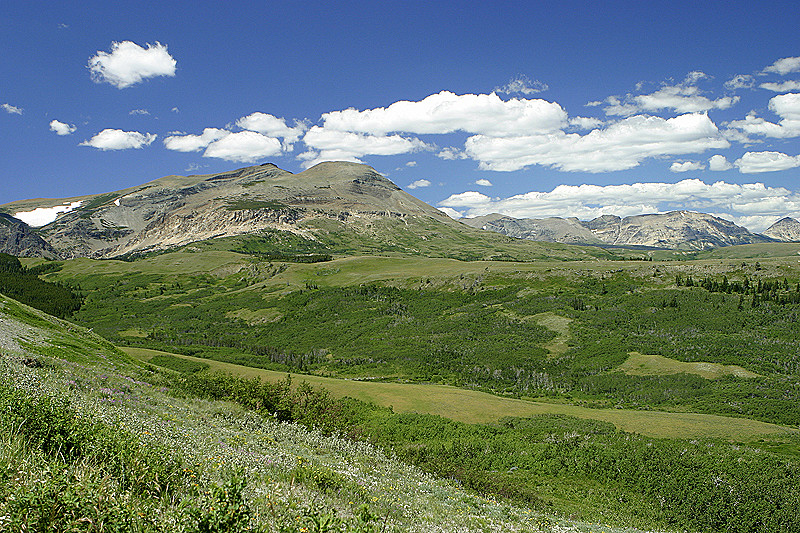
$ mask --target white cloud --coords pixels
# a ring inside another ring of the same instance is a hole
[[[144,48],[130,41],[112,42],[110,52],[98,51],[96,55],[90,58],[88,64],[93,81],[98,83],[107,82],[121,89],[125,88],[140,82],[147,78],[159,76],[175,76],[176,61],[168,52],[166,46],[156,42],[154,46],[148,43]]]
[[[431,183],[430,181],[425,179],[421,179],[413,182],[407,186],[408,189],[412,189],[428,187],[432,184]]]
[[[780,75],[783,75],[794,72],[800,72],[800,57],[786,57],[778,60],[774,63],[764,69],[764,73],[776,73]]]
[[[725,82],[724,87],[729,90],[733,90],[745,88],[746,89],[752,88],[755,84],[755,80],[754,76],[750,75],[735,75],[732,79]]]
[[[297,157],[303,161],[303,166],[307,168],[323,161],[344,161],[361,162],[359,157],[370,155],[395,155],[414,152],[432,148],[418,139],[403,137],[399,135],[380,136],[374,135],[365,135],[353,132],[332,130],[314,125],[303,137],[303,141],[309,149]]]
[[[677,161],[672,163],[669,170],[672,172],[678,173],[702,170],[706,167],[702,163],[693,161],[677,162]]]
[[[537,80],[532,80],[526,76],[522,75],[515,78],[512,78],[506,86],[494,88],[496,92],[506,94],[521,94],[530,95],[545,91],[549,89],[549,85]]]
[[[163,142],[166,148],[170,150],[185,152],[190,152],[202,150],[212,143],[221,139],[226,136],[232,134],[229,131],[215,128],[205,128],[201,135],[173,135],[165,138]]]
[[[9,103],[5,103],[0,106],[0,107],[10,114],[15,114],[22,115],[23,113],[23,109],[19,107],[8,104]]]
[[[761,152],[746,152],[741,158],[737,159],[734,163],[741,173],[759,173],[785,170],[800,167],[800,156],[792,156],[779,152],[767,151]]]
[[[171,110],[172,112],[179,113],[180,111],[178,107],[173,107]]]
[[[415,161],[409,161],[404,165],[407,167],[415,167],[417,166],[417,162]]]
[[[453,147],[446,147],[436,154],[436,156],[442,159],[447,160],[468,159],[469,157],[462,151],[457,148]]]
[[[495,94],[471,94],[457,95],[447,90],[418,101],[398,101],[385,108],[378,108],[361,111],[351,108],[346,110],[329,112],[322,115],[325,129],[360,133],[380,136],[395,132],[404,132],[416,134],[444,134],[459,131],[486,135],[499,136],[545,133],[558,130],[567,124],[567,114],[558,104],[539,99],[512,99],[505,101]]]
[[[516,171],[531,165],[542,165],[566,171],[601,172],[630,169],[637,166],[646,158],[667,155],[679,155],[729,147],[730,143],[720,135],[719,131],[706,114],[685,114],[669,119],[649,116],[634,116],[615,123],[602,130],[595,130],[585,135],[568,134],[561,131],[551,134],[501,138],[474,136],[467,139],[465,151],[470,157],[480,162],[480,169],[499,171]]]
[[[800,136],[800,93],[789,93],[775,96],[769,102],[769,109],[781,118],[780,123],[773,123],[759,117],[753,112],[749,113],[743,120],[729,122],[729,128],[736,129],[748,134],[776,138],[788,138]]]
[[[577,186],[561,185],[549,192],[531,192],[503,199],[490,197],[479,192],[469,191],[453,195],[438,204],[442,210],[450,209],[459,215],[472,217],[496,212],[519,218],[540,218],[552,216],[567,217],[574,216],[584,220],[591,219],[604,214],[627,216],[684,209],[715,213],[746,226],[755,231],[762,231],[773,222],[783,216],[800,217],[800,194],[780,187],[767,187],[763,183],[737,184],[718,182],[707,184],[697,179],[688,179],[675,183],[636,183],[628,185],[601,186],[588,184]]]
[[[714,171],[725,171],[734,167],[723,155],[717,154],[709,158],[708,165],[709,170]]]
[[[59,121],[54,119],[49,124],[50,130],[54,132],[58,135],[63,136],[68,135],[76,131],[76,126],[65,123]]]
[[[68,212],[80,206],[82,202],[78,201],[49,208],[37,208],[31,211],[23,212],[17,212],[12,215],[23,222],[32,227],[41,227],[55,220],[59,214]]]
[[[462,218],[463,216],[460,212],[454,209],[447,207],[439,207],[441,208],[437,208],[451,218],[456,219],[456,220]]]
[[[759,87],[765,89],[780,93],[784,93],[797,90],[800,90],[800,81],[793,81],[791,80],[780,83],[769,82],[760,84]]]
[[[712,100],[702,95],[702,91],[696,86],[697,82],[708,77],[705,73],[698,71],[691,71],[682,82],[672,85],[665,84],[659,89],[653,93],[636,95],[628,94],[624,97],[612,96],[606,99],[605,113],[610,116],[630,116],[637,113],[646,112],[656,112],[664,110],[671,110],[678,113],[692,113],[703,112],[715,109],[727,109],[739,102],[740,96],[727,96]]]
[[[79,146],[89,146],[103,150],[111,150],[138,149],[151,144],[155,140],[158,135],[147,133],[143,133],[132,131],[124,131],[116,129],[104,129],[87,141],[81,142]]]
[[[493,185],[490,180],[482,178],[475,181],[475,184],[481,186],[489,187],[493,186]]]
[[[569,120],[569,125],[581,129],[589,130],[598,128],[604,125],[606,123],[603,121],[595,118],[583,117],[574,117]]]
[[[283,138],[286,150],[290,150],[292,143],[296,142],[306,129],[305,125],[299,123],[294,127],[287,126],[284,118],[279,118],[267,113],[256,112],[236,120],[236,126],[246,130],[254,131],[272,137]]]
[[[150,115],[149,111],[145,109],[134,109],[129,112],[129,115]]]
[[[212,157],[236,162],[251,163],[263,158],[278,155],[282,152],[282,146],[280,140],[251,131],[244,131],[236,133],[230,133],[208,144],[202,157]]]

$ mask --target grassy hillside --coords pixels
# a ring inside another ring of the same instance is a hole
[[[634,531],[632,525],[685,530],[772,531],[796,527],[799,466],[791,441],[735,445],[717,440],[654,439],[616,431],[609,423],[559,416],[505,418],[495,425],[465,424],[435,416],[398,413],[353,400],[331,400],[324,392],[301,385],[292,390],[287,381],[265,385],[180,365],[171,371],[136,362],[94,334],[1,297],[0,308],[3,378],[0,382],[1,471],[14,474],[0,478],[0,515],[9,530],[89,530],[88,523],[107,530],[187,531]],[[432,477],[421,470],[461,481],[461,486]],[[290,420],[322,428],[310,430]],[[380,450],[393,449],[393,459]]]
[[[0,346],[2,350],[0,388],[0,443],[0,528],[10,531],[292,531],[552,531],[600,531],[601,524],[568,524],[558,518],[470,493],[451,482],[438,480],[398,461],[367,444],[323,434],[250,411],[229,402],[209,401],[175,393],[169,386],[177,374],[138,363],[96,335],[0,296]]]

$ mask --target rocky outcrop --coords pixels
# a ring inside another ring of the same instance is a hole
[[[700,250],[723,246],[769,242],[774,239],[753,233],[729,221],[708,214],[686,211],[674,211],[669,213],[641,215],[622,218],[612,215],[604,215],[590,221],[579,221],[573,218],[517,219],[501,215],[492,215],[461,220],[468,224],[514,237],[553,242],[626,246],[639,246],[691,250]]]
[[[43,239],[31,228],[21,221],[7,214],[0,213],[0,252],[5,253],[19,257],[44,257],[50,259],[57,259],[59,255],[54,248]]]
[[[800,221],[789,217],[785,217],[775,223],[762,233],[769,237],[780,241],[791,242],[800,242]]]

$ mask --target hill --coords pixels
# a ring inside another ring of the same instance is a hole
[[[304,253],[329,254],[357,254],[370,253],[451,257],[462,259],[504,259],[530,260],[546,258],[577,259],[588,257],[610,257],[606,252],[539,243],[525,243],[479,231],[456,221],[407,193],[366,165],[341,162],[319,164],[297,175],[267,164],[214,175],[170,176],[121,191],[68,199],[18,201],[0,206],[0,211],[22,217],[40,210],[63,210],[53,221],[37,231],[63,257],[111,258],[159,252],[202,241],[237,238],[232,247],[241,247],[244,238],[251,252],[273,253],[279,248],[285,253],[285,242],[295,243]]]
[[[517,238],[563,243],[626,246],[642,246],[683,250],[701,250],[724,246],[772,242],[773,238],[753,233],[726,220],[708,214],[686,211],[674,211],[669,213],[640,215],[622,218],[611,215],[604,215],[590,221],[580,221],[576,218],[564,219],[556,217],[544,219],[519,219],[497,214],[461,220],[470,226],[497,232]]]

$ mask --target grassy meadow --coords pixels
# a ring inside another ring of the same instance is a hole
[[[146,407],[136,417],[158,415],[163,401],[177,406],[194,425],[180,434],[205,455],[219,453],[201,443],[221,420],[241,420],[230,461],[242,467],[218,477],[204,473],[205,493],[182,492],[161,510],[176,523],[197,523],[203,512],[180,510],[227,494],[238,494],[237,501],[224,503],[243,523],[270,531],[389,531],[537,531],[652,529],[668,531],[790,531],[797,528],[800,475],[800,344],[796,329],[800,307],[800,266],[797,245],[756,245],[703,252],[642,251],[527,248],[514,242],[491,253],[477,239],[460,249],[444,236],[426,244],[399,238],[395,228],[373,228],[365,235],[376,245],[391,232],[395,247],[378,256],[331,227],[326,242],[274,234],[197,243],[172,252],[125,260],[22,261],[38,277],[79,295],[83,304],[69,319],[92,331],[91,342],[104,344],[87,360],[81,339],[17,335],[6,343],[18,372],[46,372],[19,362],[33,356],[52,372],[109,374],[142,383],[136,393]],[[417,477],[457,483],[404,504],[385,495]],[[242,457],[265,457],[288,442],[303,460],[253,475]],[[366,483],[363,478],[377,459],[363,459],[356,474],[339,465],[362,461],[348,446],[393,462],[396,474]],[[79,392],[94,396],[99,389],[121,390],[101,397],[126,406],[126,388],[103,386],[93,376]],[[24,456],[48,451],[22,434],[14,443]],[[85,403],[70,386],[47,394],[70,398],[72,408],[83,414]],[[269,530],[262,517],[273,510],[296,525]],[[28,327],[45,327],[40,314],[16,315]],[[123,483],[118,488],[132,501],[146,493]],[[292,428],[292,439],[268,427]],[[161,432],[157,442],[178,445]],[[261,441],[249,431],[274,435]],[[7,299],[4,309],[23,309]],[[365,485],[383,493],[359,492]]]

